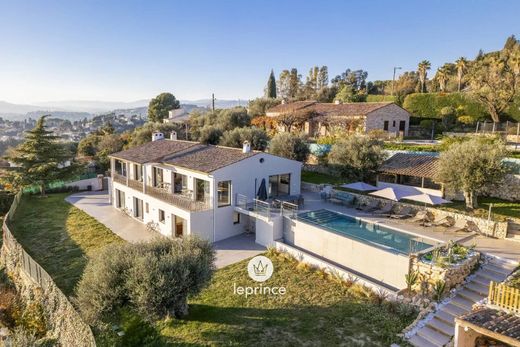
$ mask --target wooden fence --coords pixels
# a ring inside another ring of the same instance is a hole
[[[506,285],[502,283],[491,282],[489,289],[488,304],[495,306],[513,313],[520,313],[520,289],[514,288],[510,286]]]
[[[5,217],[2,226],[4,247],[6,247],[5,256],[10,258],[10,261],[23,270],[24,273],[43,289],[43,295],[51,302],[56,304],[48,307],[61,308],[60,312],[51,311],[50,317],[52,321],[51,325],[56,325],[61,327],[60,336],[60,341],[64,346],[72,343],[77,346],[96,346],[95,338],[89,326],[84,322],[66,296],[56,285],[50,275],[25,251],[20,243],[16,239],[9,228],[8,223],[12,222],[15,218],[15,212],[19,204],[22,197],[22,192],[19,192],[15,197],[7,215]],[[67,311],[67,315],[62,313]]]

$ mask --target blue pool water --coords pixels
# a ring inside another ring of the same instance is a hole
[[[432,247],[432,245],[418,240],[415,236],[388,228],[383,226],[365,222],[336,212],[324,209],[312,211],[298,214],[298,220],[310,223],[326,229],[366,243],[374,244],[384,248],[388,248],[404,254],[408,254],[426,249]]]

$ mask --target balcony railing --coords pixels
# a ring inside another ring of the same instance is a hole
[[[142,181],[132,180],[134,179],[129,179],[128,182],[128,186],[134,189],[138,190],[142,192],[143,190],[143,183]]]
[[[114,181],[125,185],[127,184],[127,178],[124,176],[118,173],[114,172],[112,175]]]
[[[489,287],[488,304],[494,306],[498,307],[505,310],[516,314],[520,314],[520,289],[515,288],[504,284],[500,283],[491,282]]]
[[[167,190],[163,188],[159,188],[148,186],[146,188],[146,194],[163,201],[171,204],[182,209],[190,211],[202,211],[210,209],[209,197],[203,200],[205,201],[195,201],[190,197],[176,194],[172,194],[170,190]]]

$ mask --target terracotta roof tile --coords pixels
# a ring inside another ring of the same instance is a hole
[[[344,116],[348,117],[359,116],[364,116],[378,109],[395,104],[391,102],[370,102],[348,103],[341,104],[329,103],[318,103],[315,101],[298,101],[290,103],[278,105],[267,110],[266,113],[288,113],[305,110],[313,111],[324,116]]]
[[[485,329],[489,330],[495,333],[509,337],[518,340],[520,344],[520,317],[516,315],[499,310],[485,307],[469,313],[458,318],[458,320],[464,321]]]
[[[164,157],[173,153],[184,150],[190,147],[198,145],[196,142],[182,141],[172,141],[164,139],[162,140],[152,141],[129,149],[111,154],[111,156],[116,158],[130,161],[142,164],[144,163],[158,161]]]
[[[317,103],[316,101],[295,101],[297,102],[293,102],[284,104],[280,104],[271,108],[266,111],[266,113],[288,113],[302,110],[303,109],[308,107]]]
[[[386,173],[421,177],[430,178],[434,178],[438,169],[439,158],[429,155],[402,153],[397,153],[383,163],[379,171]]]

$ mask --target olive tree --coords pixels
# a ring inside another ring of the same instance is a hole
[[[436,180],[445,184],[447,188],[456,191],[463,191],[467,208],[473,209],[478,207],[477,198],[479,192],[501,181],[506,173],[506,168],[502,161],[507,152],[504,143],[500,140],[492,142],[477,138],[466,141],[452,144],[447,150],[441,153],[439,165]]]
[[[297,161],[305,162],[310,152],[307,144],[303,136],[292,134],[293,133],[284,132],[275,135],[272,139],[269,145],[269,153]]]
[[[116,244],[109,245],[93,256],[89,262],[76,289],[76,302],[85,321],[94,326],[101,326],[105,317],[115,310],[123,307],[129,307],[139,313],[143,318],[151,320],[159,319],[169,316],[182,317],[188,314],[187,296],[199,293],[209,283],[214,271],[214,250],[209,242],[193,237],[174,240],[165,238],[158,238],[149,242]]]
[[[352,179],[357,179],[361,180],[372,179],[375,174],[385,159],[385,155],[383,149],[383,144],[380,140],[367,136],[355,134],[338,140],[332,147],[328,157],[329,164],[337,170],[343,176]]]

